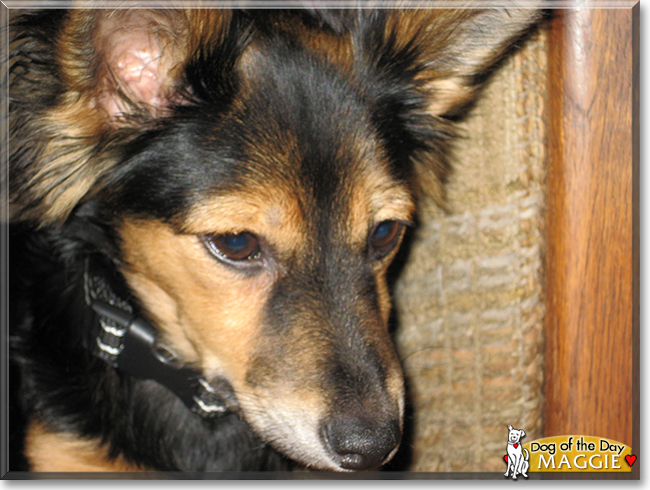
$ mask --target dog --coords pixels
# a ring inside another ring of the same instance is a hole
[[[512,479],[516,481],[518,473],[528,479],[527,473],[529,466],[529,455],[528,450],[521,445],[520,440],[526,435],[524,430],[513,429],[512,425],[508,425],[509,432],[507,446],[507,470],[504,476],[508,477],[511,471]]]
[[[11,349],[12,421],[25,421],[12,462],[23,458],[30,471],[246,471],[291,469],[296,464],[315,470],[348,471],[378,469],[396,454],[402,437],[405,400],[403,374],[388,329],[391,304],[386,272],[415,216],[417,202],[429,195],[443,204],[455,119],[470,106],[488,73],[536,23],[540,11],[529,9],[347,9],[230,10],[182,9],[78,9],[22,12],[11,21],[9,210],[11,222]]]

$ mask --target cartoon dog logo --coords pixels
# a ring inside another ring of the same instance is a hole
[[[516,481],[518,473],[524,477],[528,478],[527,472],[529,467],[529,452],[521,446],[520,440],[526,435],[524,430],[513,429],[512,425],[507,425],[509,432],[507,446],[507,455],[505,458],[507,465],[507,469],[504,475],[506,477],[510,476],[509,475],[512,469],[512,479]]]

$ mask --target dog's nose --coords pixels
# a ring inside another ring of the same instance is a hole
[[[380,423],[367,419],[361,419],[346,415],[342,415],[325,422],[322,426],[322,435],[327,446],[341,468],[351,470],[364,470],[378,467],[399,443],[401,438],[401,432],[398,420],[394,419],[386,423]]]

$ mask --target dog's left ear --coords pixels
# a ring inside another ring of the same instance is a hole
[[[454,133],[448,117],[459,114],[473,99],[489,71],[507,52],[516,47],[518,43],[541,17],[541,10],[532,8],[493,8],[487,9],[467,8],[447,9],[436,8],[436,1],[432,0],[428,9],[396,9],[362,14],[358,23],[357,44],[364,53],[371,69],[385,81],[382,87],[393,87],[396,80],[408,86],[408,95],[397,95],[380,87],[375,89],[380,95],[375,97],[382,107],[377,113],[392,113],[392,120],[404,121],[402,128],[387,127],[383,132],[395,140],[395,146],[407,145],[415,149],[411,159],[415,171],[416,187],[432,195],[440,204],[444,204],[444,184],[450,169],[446,159],[450,139]]]
[[[413,67],[417,72],[415,76],[427,93],[430,113],[441,116],[453,113],[472,99],[485,76],[504,54],[517,47],[518,43],[541,16],[541,10],[532,8],[515,8],[517,2],[512,2],[513,8],[493,8],[487,9],[467,8],[453,9],[395,10],[388,16],[385,29],[386,39],[393,43],[394,52],[411,52]]]

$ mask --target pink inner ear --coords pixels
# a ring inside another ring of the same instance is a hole
[[[114,119],[133,112],[133,107],[120,96],[120,92],[132,103],[155,115],[159,114],[169,104],[173,83],[173,68],[179,63],[180,54],[169,35],[165,35],[161,26],[152,23],[150,18],[137,12],[124,17],[107,17],[101,23],[99,40],[104,61],[108,67],[107,77],[104,81],[104,89],[98,101],[100,106]]]
[[[134,46],[130,50],[126,50],[123,55],[116,64],[116,76],[119,81],[125,85],[122,87],[127,93],[131,93],[139,102],[156,105],[161,103],[162,88],[158,72],[160,68],[160,51],[152,49],[152,46],[144,46],[140,49]]]

